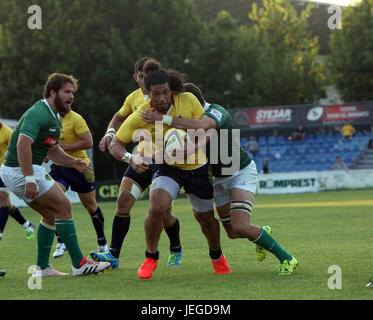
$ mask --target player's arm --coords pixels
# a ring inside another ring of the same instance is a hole
[[[115,135],[111,142],[109,149],[110,154],[117,160],[130,164],[133,168],[137,172],[141,173],[147,170],[150,164],[145,163],[142,157],[139,153],[135,154],[129,153],[125,148],[128,143],[132,141],[132,136],[138,127],[136,124],[136,115],[132,114],[131,116],[127,118],[125,122],[121,125],[118,131]]]
[[[21,170],[26,179],[25,190],[24,194],[27,198],[34,199],[38,196],[39,190],[35,180],[34,175],[32,164],[32,144],[34,143],[33,139],[25,135],[20,134],[17,143],[17,149],[18,161],[20,165]]]
[[[85,150],[93,147],[93,141],[92,137],[91,132],[88,131],[88,132],[78,135],[78,141],[70,143],[60,143],[60,147],[65,151]]]
[[[100,151],[104,152],[104,151],[109,149],[110,144],[116,132],[120,127],[123,122],[125,121],[125,117],[122,117],[120,113],[118,111],[113,117],[108,126],[105,134],[101,140],[99,144],[99,147]]]
[[[209,117],[204,115],[199,119],[184,118],[174,117],[168,116],[161,113],[154,109],[146,110],[141,113],[141,114],[145,122],[152,123],[156,121],[161,121],[166,124],[172,127],[175,127],[183,129],[202,129],[206,130],[216,128],[216,123],[213,119]]]
[[[89,167],[88,163],[80,159],[75,158],[65,153],[63,149],[58,145],[56,145],[51,148],[47,154],[47,158],[53,162],[58,163],[62,166],[73,168],[77,170],[82,173]]]

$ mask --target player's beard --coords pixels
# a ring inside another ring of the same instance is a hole
[[[160,104],[153,107],[158,111],[162,113],[166,113],[170,107],[170,106],[169,102],[168,104]]]
[[[54,104],[56,108],[59,113],[65,114],[71,111],[71,109],[69,105],[65,105],[65,104],[57,92],[54,102]]]

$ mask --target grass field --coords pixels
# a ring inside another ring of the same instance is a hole
[[[38,299],[43,300],[54,299],[145,300],[149,299],[170,300],[199,299],[208,300],[242,300],[293,299],[364,300],[373,298],[373,290],[364,287],[373,273],[373,190],[329,192],[311,194],[257,196],[252,220],[255,225],[270,225],[273,230],[273,236],[291,253],[298,259],[300,266],[294,275],[282,277],[273,272],[279,261],[270,253],[262,263],[255,260],[255,246],[246,239],[230,240],[221,227],[221,239],[224,252],[230,264],[232,272],[228,275],[215,276],[208,254],[208,248],[199,226],[192,216],[190,205],[186,199],[176,199],[173,210],[181,222],[181,237],[184,250],[182,266],[171,268],[166,266],[168,255],[168,239],[163,232],[160,244],[160,262],[151,280],[138,280],[136,271],[144,258],[144,239],[143,222],[148,206],[148,201],[138,201],[133,210],[130,230],[125,241],[118,270],[110,270],[96,276],[82,277],[42,278],[42,289],[28,289],[28,267],[36,262],[36,239],[28,240],[22,227],[9,218],[0,247],[0,268],[7,271],[6,277],[0,280],[0,299]],[[73,212],[81,248],[85,255],[96,248],[95,234],[89,217],[81,205],[73,205]],[[328,267],[338,265],[342,271],[342,289],[328,289]],[[115,203],[100,203],[104,213],[106,234],[109,242]],[[51,264],[58,270],[71,273],[71,263],[67,253],[61,259],[51,259]],[[29,208],[23,208],[22,213],[36,225],[40,217]]]

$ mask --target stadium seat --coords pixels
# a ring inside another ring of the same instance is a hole
[[[265,146],[266,144],[266,138],[265,136],[261,136],[258,138],[258,142],[260,146]]]
[[[276,138],[273,136],[269,136],[268,140],[268,144],[272,146],[276,144]]]
[[[285,143],[286,139],[284,136],[278,136],[277,140],[278,144],[283,145]]]

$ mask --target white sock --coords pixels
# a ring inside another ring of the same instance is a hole
[[[26,229],[31,225],[29,221],[27,220],[22,226]]]

